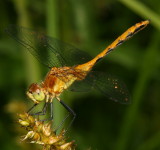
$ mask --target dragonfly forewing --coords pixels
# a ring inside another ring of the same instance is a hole
[[[14,26],[16,25],[11,25],[7,27],[5,31],[13,38],[21,44],[38,60],[43,64],[48,67],[51,68],[51,67],[55,67],[72,66],[84,63],[92,59],[91,58],[86,52],[85,52],[71,45],[61,41],[55,38],[49,37],[42,33],[34,31],[34,30],[22,27]]]

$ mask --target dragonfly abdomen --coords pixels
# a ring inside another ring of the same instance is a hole
[[[93,59],[88,62],[84,64],[82,64],[77,67],[79,69],[83,69],[81,70],[87,71],[91,70],[94,65],[98,62],[105,56],[114,49],[118,46],[120,45],[130,38],[138,32],[146,27],[149,23],[149,21],[147,20],[145,21],[141,21],[143,22],[138,23],[131,27],[120,36],[100,53]]]

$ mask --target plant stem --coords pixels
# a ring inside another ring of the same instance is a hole
[[[135,13],[144,18],[150,19],[150,20],[156,28],[160,30],[160,18],[159,14],[156,13],[150,9],[141,2],[136,0],[118,0],[127,7],[134,11]]]
[[[30,84],[32,82],[36,82],[34,81],[40,80],[40,70],[38,64],[39,63],[35,61],[35,60],[30,54],[25,52],[26,51],[24,47],[23,50],[24,48],[23,53],[25,66],[26,72],[26,76],[27,84]],[[30,27],[31,26],[30,19],[28,15],[27,8],[27,4],[28,6],[27,0],[14,0],[15,8],[16,6],[17,14],[19,15],[18,18],[18,24],[19,26],[23,26]],[[28,75],[29,73],[29,77]]]

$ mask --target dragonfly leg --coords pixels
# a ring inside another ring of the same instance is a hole
[[[51,119],[49,120],[53,120],[53,103],[51,101],[50,106],[50,117]]]
[[[32,115],[45,115],[47,110],[48,104],[46,101],[41,111],[31,114]]]
[[[36,104],[35,104],[26,112],[29,113],[34,109],[32,108],[34,108],[38,105]]]
[[[70,115],[70,113],[68,113],[58,126],[55,131],[55,133],[61,128],[65,121]]]
[[[50,103],[47,102],[47,106],[50,105],[50,117],[46,119],[40,120],[42,121],[46,121],[53,120],[53,103],[52,102]],[[45,115],[47,110],[46,108],[48,107],[46,107],[44,112],[42,109],[42,114],[40,115]],[[38,111],[38,113],[39,113],[39,112]],[[40,111],[40,113],[41,113],[41,112]]]
[[[43,110],[35,113],[28,113],[33,109],[34,108],[36,108],[34,107],[38,105],[36,104],[35,104],[29,109],[27,113],[31,114],[30,115],[34,116],[32,115],[45,115],[47,110],[48,104],[49,103],[45,103],[42,109]]]
[[[72,124],[76,117],[76,113],[67,105],[62,101],[63,100],[58,99],[59,101],[62,105],[68,112],[68,116],[67,114],[66,116],[62,121],[56,130],[56,131],[62,126],[65,121],[70,115],[71,113],[73,117],[66,130],[65,133],[67,132],[69,128]]]

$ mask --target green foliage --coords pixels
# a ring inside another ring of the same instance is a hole
[[[18,128],[15,122],[15,113],[25,111],[21,107],[21,103],[25,102],[28,108],[32,103],[26,97],[25,93],[28,86],[33,82],[41,82],[48,70],[38,62],[22,47],[16,42],[9,38],[4,31],[5,27],[9,24],[15,24],[37,30],[44,31],[49,35],[70,43],[87,52],[93,57],[101,51],[129,27],[142,20],[149,19],[151,23],[148,27],[136,35],[124,44],[119,47],[100,62],[94,69],[100,70],[109,74],[113,74],[124,80],[131,94],[132,102],[130,105],[123,105],[109,101],[99,93],[93,90],[88,93],[78,93],[66,92],[61,98],[76,112],[77,117],[68,134],[70,138],[76,141],[78,149],[86,149],[91,147],[91,149],[110,150],[155,150],[160,149],[160,108],[160,74],[159,67],[160,63],[159,59],[160,21],[159,11],[160,9],[159,0],[146,1],[144,0],[140,1],[118,0],[120,1],[90,0],[65,0],[67,1],[53,0],[42,1],[34,0],[11,0],[9,1],[1,1],[0,9],[1,13],[0,35],[0,75],[1,111],[0,129],[1,141],[1,149],[5,150],[22,149],[36,149],[32,146],[19,144],[17,138]],[[61,105],[56,103],[55,122],[59,122],[64,118],[66,113]],[[18,108],[16,110],[15,103]]]

